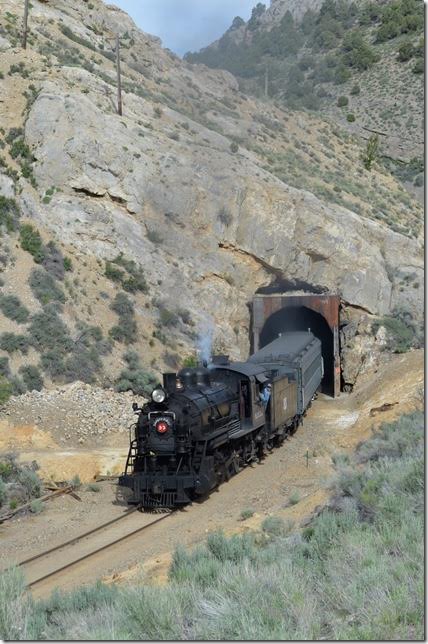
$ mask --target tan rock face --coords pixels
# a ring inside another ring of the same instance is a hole
[[[387,314],[394,303],[405,300],[408,306],[414,306],[417,292],[396,293],[390,267],[397,273],[407,270],[409,256],[416,258],[412,268],[423,280],[418,243],[336,205],[326,205],[309,193],[291,188],[268,174],[257,177],[258,168],[247,155],[232,157],[223,136],[218,147],[207,154],[206,148],[196,145],[190,151],[186,143],[165,141],[164,137],[136,123],[132,116],[121,119],[98,108],[89,97],[63,93],[60,84],[45,83],[31,110],[26,126],[26,138],[36,158],[35,172],[38,183],[44,189],[51,185],[61,186],[62,190],[43,213],[41,218],[58,234],[65,235],[68,242],[91,250],[97,257],[110,258],[119,250],[137,259],[152,278],[161,273],[172,290],[176,289],[176,281],[168,266],[168,258],[175,255],[186,265],[196,267],[193,279],[212,270],[220,281],[231,270],[233,261],[241,269],[237,283],[247,299],[253,294],[252,266],[241,266],[243,256],[250,256],[263,267],[263,286],[277,276],[340,294],[348,304],[361,307],[374,314]],[[153,264],[153,244],[146,237],[147,229],[154,229],[162,235],[167,253],[156,254],[160,261]],[[230,210],[231,224],[226,227],[216,217],[223,206]],[[180,282],[198,302],[199,296],[188,277]],[[41,217],[34,203],[29,214]],[[140,110],[146,109],[141,99]]]

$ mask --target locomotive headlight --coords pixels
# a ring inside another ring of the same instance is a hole
[[[166,399],[166,393],[163,389],[159,388],[153,391],[151,396],[154,403],[163,403]]]

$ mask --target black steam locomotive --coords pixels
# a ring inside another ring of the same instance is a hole
[[[258,460],[297,428],[324,376],[320,341],[309,332],[285,333],[249,358],[247,362],[229,362],[228,356],[216,356],[208,367],[186,368],[176,374],[164,374],[164,383],[153,391],[150,402],[140,408],[133,405],[138,417],[127,460],[124,474],[119,479],[119,485],[128,489],[128,502],[146,508],[179,506],[207,493],[251,462]]]

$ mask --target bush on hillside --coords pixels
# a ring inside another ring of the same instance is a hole
[[[2,375],[0,377],[0,405],[4,405],[8,401],[10,397],[13,393],[13,387],[9,380]]]
[[[423,74],[425,70],[425,65],[424,58],[420,57],[422,58],[417,58],[414,67],[412,68],[412,72],[416,74]]]
[[[344,53],[342,57],[343,64],[361,71],[366,70],[379,60],[379,56],[377,54],[364,40],[361,31],[357,30],[352,30],[345,35],[342,46]]]
[[[376,333],[380,326],[385,327],[387,334],[387,340],[386,349],[395,353],[403,353],[409,351],[412,347],[417,348],[423,345],[422,329],[418,328],[417,324],[410,313],[396,310],[394,316],[385,316],[381,318],[372,325],[373,332]]]
[[[29,278],[29,285],[35,296],[43,305],[53,302],[65,303],[65,295],[62,289],[56,282],[55,278],[43,268],[39,268],[37,269],[33,269]]]
[[[0,227],[5,228],[8,233],[15,231],[18,227],[19,220],[20,216],[20,212],[17,204],[15,200],[0,195]]]
[[[148,293],[149,289],[148,285],[144,276],[143,269],[137,265],[135,261],[126,259],[121,252],[112,262],[106,262],[105,275],[113,281],[120,284],[124,290],[129,293],[138,293],[136,292]]]
[[[0,308],[3,314],[10,319],[20,324],[27,322],[29,316],[29,312],[27,308],[21,304],[20,300],[16,296],[10,295],[4,295],[0,294]]]
[[[54,279],[59,280],[64,280],[66,260],[61,252],[52,240],[44,248],[44,259],[42,260],[42,264],[44,268],[48,273],[52,275]]]
[[[20,228],[20,242],[22,249],[30,253],[33,257],[35,262],[41,264],[45,258],[45,249],[39,232],[30,224],[23,224]]]
[[[73,348],[74,344],[69,334],[69,330],[65,324],[60,318],[57,311],[53,305],[48,305],[43,310],[31,316],[30,324],[28,328],[30,342],[39,352],[50,351],[56,351],[59,355],[64,355],[70,352]]]
[[[362,157],[363,164],[366,170],[371,171],[373,164],[377,161],[379,154],[379,138],[377,134],[373,134],[369,139],[367,143],[366,149]]]
[[[0,349],[9,353],[20,352],[27,355],[30,344],[30,340],[29,337],[20,334],[16,334],[11,332],[5,332],[0,335]]]
[[[0,376],[7,378],[10,374],[9,358],[7,357],[1,356],[0,359]]]
[[[401,44],[398,50],[398,55],[397,57],[400,62],[406,62],[412,58],[415,52],[415,49],[411,41],[407,41],[407,42]]]
[[[20,367],[19,371],[25,384],[28,391],[41,391],[44,385],[44,382],[39,370],[36,366],[27,365]]]
[[[115,385],[116,391],[122,392],[131,391],[135,394],[148,396],[156,385],[157,384],[157,380],[154,375],[144,369],[139,356],[136,352],[129,350],[122,356],[127,364],[127,368],[122,371],[117,380]]]

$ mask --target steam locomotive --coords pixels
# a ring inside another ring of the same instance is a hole
[[[157,386],[152,393],[150,401],[141,408],[134,403],[133,407],[138,416],[130,446],[124,474],[119,479],[119,486],[127,489],[128,503],[145,508],[171,508],[184,505],[208,493],[250,463],[260,459],[297,429],[323,378],[323,362],[320,341],[309,331],[284,334],[254,354],[245,362],[230,362],[227,356],[216,356],[210,365],[183,369],[177,374],[168,373],[163,375],[163,386]]]

